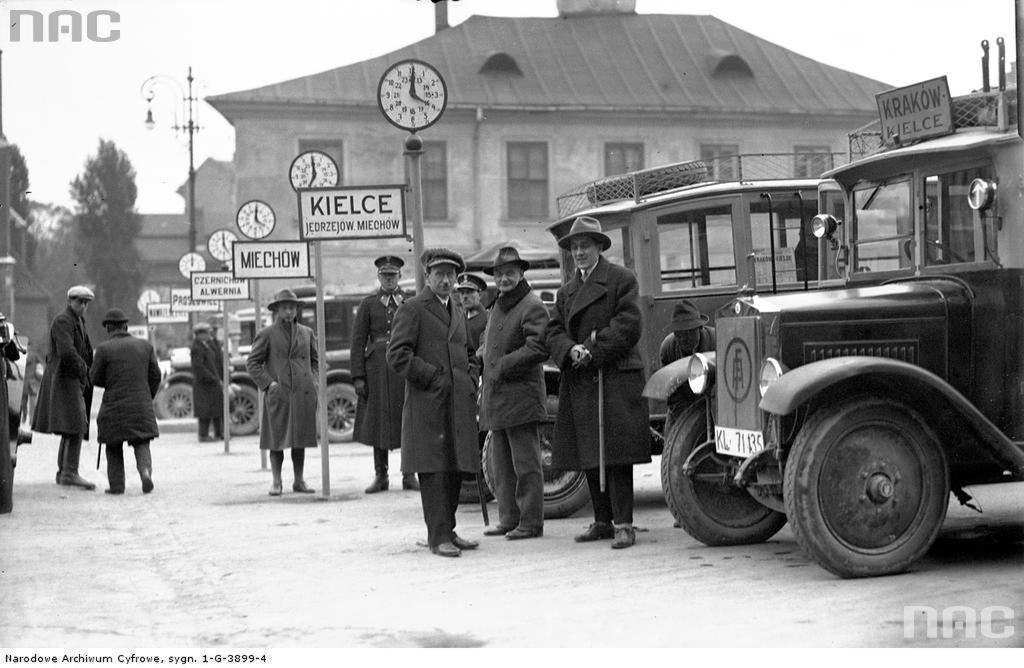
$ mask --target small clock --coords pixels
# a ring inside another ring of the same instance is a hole
[[[226,262],[232,258],[232,247],[234,243],[238,238],[236,234],[228,229],[218,229],[210,235],[207,246],[209,253],[216,259],[222,262]]]
[[[414,133],[432,125],[439,120],[447,105],[447,89],[444,79],[434,67],[423,61],[410,59],[398,62],[387,69],[381,78],[378,87],[378,103],[381,111],[387,120],[397,127]]]
[[[190,280],[190,276],[192,272],[200,272],[206,269],[205,259],[199,254],[194,252],[186,252],[179,260],[178,267],[179,271],[184,278]]]
[[[307,151],[302,153],[294,159],[289,170],[289,176],[292,187],[296,190],[303,188],[330,187],[338,185],[339,175],[337,164],[330,155],[319,151]]]
[[[276,225],[276,216],[269,204],[259,200],[250,200],[241,206],[236,215],[236,223],[240,231],[249,238],[255,240],[262,239],[270,235]]]

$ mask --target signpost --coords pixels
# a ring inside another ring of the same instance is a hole
[[[180,313],[172,311],[170,302],[153,302],[146,304],[146,312],[147,322],[149,325],[160,324],[171,324],[188,323],[189,319],[188,314],[183,312]]]
[[[191,293],[191,289],[171,289],[171,306],[172,312],[178,313],[201,312],[218,312],[220,307],[218,303],[214,301],[199,301],[192,299]]]
[[[309,258],[309,244],[303,241],[265,242],[261,241],[247,242],[234,242],[232,249],[232,257],[233,275],[237,278],[307,278],[312,277]]]
[[[301,238],[313,240],[345,240],[374,238],[407,237],[406,232],[403,185],[381,185],[377,186],[350,186],[334,188],[301,189],[296,192],[298,196]]]
[[[952,104],[947,80],[945,76],[880,93],[876,97],[884,144],[891,147],[909,143],[913,141],[952,133],[954,129],[952,114]]]
[[[230,271],[224,272],[213,272],[197,271],[191,273],[191,296],[193,300],[201,301],[222,300],[248,300],[250,296],[248,279],[236,279]]]

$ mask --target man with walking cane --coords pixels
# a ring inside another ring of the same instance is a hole
[[[558,470],[582,470],[586,474],[594,511],[594,522],[575,539],[578,543],[612,538],[615,550],[630,547],[636,542],[633,521],[633,464],[650,462],[648,406],[641,394],[645,382],[638,344],[642,330],[637,281],[631,270],[610,262],[600,254],[612,244],[596,218],[582,216],[575,219],[568,233],[557,242],[571,254],[577,270],[573,278],[559,290],[547,331],[547,344],[553,361],[561,368],[558,411],[553,444],[552,468]]]

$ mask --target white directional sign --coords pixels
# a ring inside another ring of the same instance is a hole
[[[171,310],[171,304],[168,302],[151,302],[146,305],[147,324],[165,324],[188,323],[188,316],[186,313],[176,313]]]
[[[128,325],[128,331],[129,335],[139,339],[148,340],[148,332],[149,328],[145,325]]]
[[[297,194],[299,203],[300,238],[311,240],[338,240],[401,237],[407,236],[403,185],[382,185],[378,186],[357,186],[299,190]]]
[[[231,272],[191,272],[191,298],[198,301],[243,300],[250,300],[249,287],[249,281],[244,279],[236,279]]]
[[[176,313],[186,312],[219,312],[220,306],[217,301],[197,301],[192,299],[191,293],[191,289],[171,289],[171,305],[172,311]]]
[[[303,278],[312,277],[309,256],[309,245],[306,241],[290,242],[248,242],[236,241],[232,247],[232,259],[233,275],[238,279],[261,278]]]
[[[146,311],[146,304],[160,301],[160,296],[158,292],[152,289],[144,290],[137,301],[137,307],[140,312],[145,313]]]

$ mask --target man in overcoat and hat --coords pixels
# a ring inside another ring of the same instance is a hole
[[[671,320],[668,327],[669,333],[663,340],[659,349],[660,366],[665,366],[673,362],[698,352],[714,351],[716,343],[715,329],[707,325],[709,318],[699,310],[691,300],[682,299],[674,305]]]
[[[223,358],[215,348],[219,348],[219,344],[212,336],[212,325],[200,322],[195,325],[193,332],[193,341],[190,347],[191,365],[193,376],[193,398],[194,414],[197,419],[198,429],[198,441],[205,442],[223,439]],[[214,436],[209,435],[211,422],[213,426]]]
[[[461,473],[476,475],[480,470],[480,456],[477,438],[476,398],[476,370],[472,362],[474,353],[469,344],[465,314],[452,296],[456,276],[465,268],[460,254],[445,248],[426,250],[420,259],[426,275],[426,286],[420,293],[406,301],[395,314],[387,357],[388,363],[406,382],[402,426],[402,471],[418,474],[428,545],[433,553],[445,557],[458,557],[463,550],[475,549],[478,545],[455,534],[455,516],[461,489]]]
[[[462,273],[457,276],[455,289],[456,293],[467,319],[469,341],[474,350],[478,349],[483,332],[487,324],[488,314],[482,302],[482,296],[486,288],[486,282],[481,278],[471,273]]]
[[[57,484],[94,490],[96,486],[79,475],[78,468],[83,439],[88,439],[90,414],[93,391],[89,373],[93,358],[93,349],[85,328],[84,315],[95,294],[88,286],[76,285],[67,290],[67,308],[55,317],[50,327],[45,371],[40,386],[40,393],[32,425],[33,430],[42,433],[60,434],[61,438],[58,454]]]
[[[352,330],[351,355],[351,372],[358,399],[354,432],[355,440],[373,448],[375,478],[365,491],[368,495],[389,489],[389,451],[401,448],[401,433],[404,380],[387,365],[386,354],[395,312],[408,297],[398,286],[404,261],[398,256],[386,255],[376,258],[375,263],[380,287],[376,292],[363,298],[357,308]],[[419,490],[414,473],[403,473],[402,488],[406,490]]]
[[[524,273],[530,266],[513,246],[500,249],[491,267],[483,270],[493,277],[499,294],[491,308],[482,344],[482,368],[480,428],[491,433],[491,458],[494,475],[494,492],[497,500],[499,521],[495,527],[484,531],[484,535],[504,535],[509,541],[543,536],[543,465],[538,426],[546,416],[546,391],[542,363],[549,357],[544,339],[549,317],[546,307],[524,278]]]
[[[150,442],[159,435],[153,404],[162,377],[153,346],[147,341],[131,336],[127,330],[128,319],[121,309],[114,308],[107,311],[102,322],[110,338],[97,346],[90,372],[92,385],[105,388],[97,420],[97,441],[105,445],[107,464],[108,494],[123,494],[125,490],[125,478],[123,442],[133,447],[143,493],[147,494],[154,490]]]
[[[299,493],[313,493],[304,480],[305,448],[317,448],[317,389],[318,357],[316,340],[312,330],[296,321],[301,304],[293,290],[281,289],[268,305],[275,322],[257,332],[245,367],[264,394],[263,411],[260,433],[260,449],[269,450],[272,474],[271,496],[280,496],[282,492],[282,473],[284,450],[290,448],[294,474],[293,491]]]
[[[612,548],[628,548],[636,542],[633,521],[633,464],[650,462],[649,412],[646,400],[641,395],[644,385],[643,366],[638,346],[642,331],[637,280],[630,270],[608,261],[601,253],[611,247],[611,239],[602,232],[600,222],[591,216],[576,217],[568,233],[557,244],[570,252],[576,268],[575,276],[559,290],[547,332],[547,342],[551,357],[561,370],[552,466],[555,470],[582,470],[586,474],[594,511],[594,522],[575,539],[578,543],[613,538]],[[599,447],[602,435],[605,443],[604,457],[606,488],[601,491]],[[603,399],[603,422],[599,401]]]

